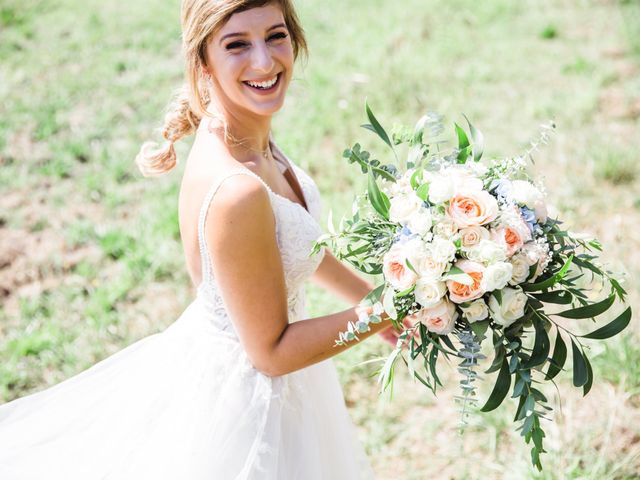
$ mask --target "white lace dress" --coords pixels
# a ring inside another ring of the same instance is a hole
[[[0,405],[0,480],[95,480],[99,479],[156,480],[348,480],[373,478],[372,471],[355,434],[332,360],[325,361],[287,375],[273,378],[259,373],[249,362],[241,346],[214,279],[203,233],[208,206],[220,183],[233,174],[246,174],[262,180],[245,167],[231,172],[211,188],[201,209],[198,228],[203,278],[196,298],[173,324],[161,332],[142,339],[75,376],[45,390]],[[289,161],[299,179],[309,211],[268,189],[276,222],[277,240],[285,272],[290,322],[305,319],[304,281],[316,270],[322,255],[309,256],[312,243],[322,231],[319,226],[320,200],[318,189],[307,173]]]

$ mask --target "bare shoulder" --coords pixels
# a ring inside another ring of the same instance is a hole
[[[262,182],[248,173],[244,173],[234,172],[234,174],[222,173],[219,181],[221,182],[213,199],[216,206],[216,212],[235,212],[240,213],[245,212],[250,212],[256,208],[256,214],[265,207],[270,207],[270,200],[268,192]]]

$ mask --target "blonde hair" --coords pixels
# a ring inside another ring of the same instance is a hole
[[[159,146],[153,142],[144,142],[135,160],[143,176],[155,176],[170,171],[178,163],[174,144],[182,138],[194,133],[201,119],[205,116],[216,117],[206,111],[207,105],[211,99],[209,90],[202,75],[203,68],[206,64],[206,45],[210,38],[236,13],[273,3],[280,6],[290,35],[295,60],[301,53],[307,55],[307,46],[306,39],[291,0],[182,0],[181,12],[182,44],[185,60],[185,83],[176,93],[168,106],[161,132],[166,142],[164,146]],[[226,139],[227,131],[224,119],[218,118],[223,123]]]

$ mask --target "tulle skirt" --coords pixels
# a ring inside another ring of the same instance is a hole
[[[330,360],[281,377],[268,377],[253,369],[237,339],[220,333],[200,300],[196,299],[171,326],[162,332],[144,338],[78,374],[48,389],[0,405],[0,480],[172,479],[197,480],[314,480],[371,479],[373,475],[347,411],[335,368]]]

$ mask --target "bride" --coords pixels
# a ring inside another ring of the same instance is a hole
[[[355,434],[331,357],[347,348],[333,343],[348,322],[356,320],[360,306],[317,318],[305,319],[304,282],[310,278],[355,305],[374,287],[326,252],[310,256],[312,243],[319,235],[320,196],[314,181],[278,149],[271,134],[271,118],[282,107],[297,56],[306,51],[305,38],[290,0],[183,0],[182,26],[187,82],[168,112],[163,132],[168,144],[158,150],[145,143],[136,161],[145,175],[167,172],[176,164],[175,141],[195,132],[195,140],[186,164],[179,199],[180,228],[189,273],[197,289],[197,297],[167,330],[142,339],[75,376],[52,387],[0,406],[0,476],[1,480],[186,479],[332,480],[370,478],[374,475]],[[386,319],[361,338],[380,332],[391,337],[390,322]]]

